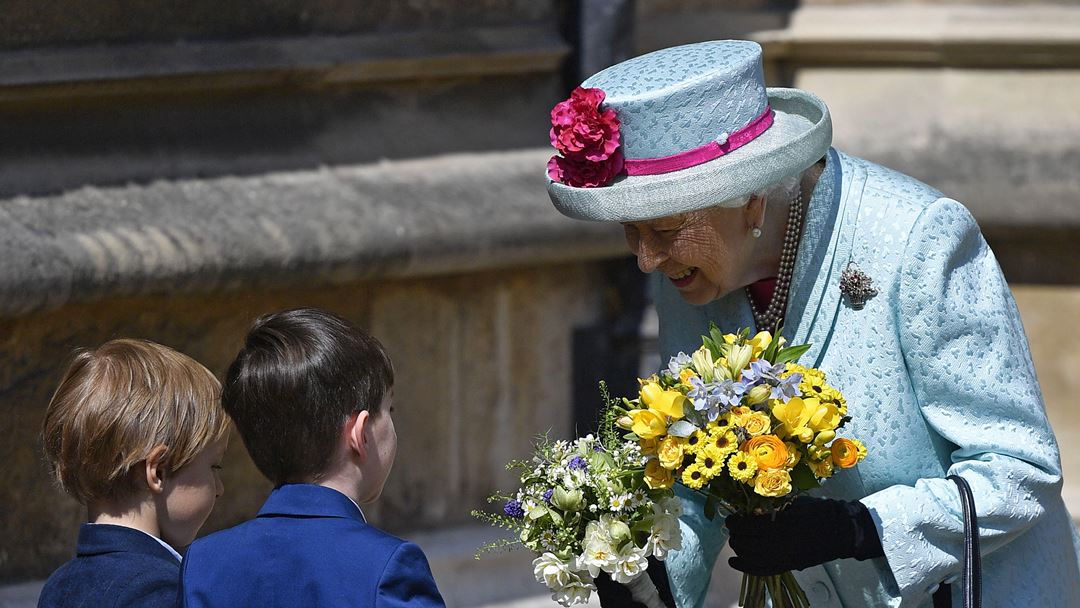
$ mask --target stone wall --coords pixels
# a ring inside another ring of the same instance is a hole
[[[373,280],[316,289],[245,290],[205,295],[163,295],[132,298],[109,298],[0,321],[0,410],[0,458],[4,463],[0,495],[0,529],[5,530],[0,548],[0,581],[42,577],[71,554],[78,525],[85,516],[80,507],[50,484],[41,457],[39,436],[44,407],[72,349],[123,336],[140,336],[178,348],[205,364],[220,377],[240,345],[249,324],[258,315],[293,306],[319,306],[343,315],[374,333],[384,342],[396,363],[395,420],[399,435],[399,455],[382,499],[365,510],[374,523],[399,533],[472,523],[468,511],[485,505],[484,498],[497,487],[510,488],[513,480],[501,469],[504,462],[525,455],[535,434],[547,431],[560,438],[570,435],[572,339],[573,328],[591,324],[601,315],[602,268],[598,264],[577,263],[421,279]],[[239,439],[232,437],[222,476],[226,490],[203,533],[241,522],[255,514],[270,487],[250,462]]]

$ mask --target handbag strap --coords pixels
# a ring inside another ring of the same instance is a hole
[[[957,486],[959,491],[964,521],[964,546],[965,551],[962,574],[963,592],[963,608],[981,608],[981,554],[979,548],[978,524],[973,495],[969,485],[963,478],[957,475],[951,475],[946,478],[952,480]],[[935,608],[948,608],[951,604],[951,586],[943,583],[933,595],[933,604]]]

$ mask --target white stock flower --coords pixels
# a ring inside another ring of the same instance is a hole
[[[679,519],[683,513],[683,507],[681,499],[677,497],[666,497],[661,499],[654,504],[654,513],[657,515],[667,514]]]
[[[628,542],[616,556],[615,563],[615,567],[609,573],[612,579],[620,584],[624,584],[628,583],[647,569],[647,549],[636,547],[633,542]]]
[[[552,599],[563,606],[569,606],[577,604],[587,604],[592,591],[595,590],[595,585],[590,582],[585,581],[575,575],[572,582],[558,590],[553,590]]]
[[[673,516],[666,514],[660,514],[655,516],[647,541],[647,548],[652,555],[661,560],[665,559],[669,550],[677,550],[682,548],[681,533],[678,520]]]
[[[596,577],[601,570],[609,572],[613,569],[616,562],[616,552],[608,532],[608,526],[599,521],[593,521],[588,523],[583,541],[583,552],[578,559],[578,565],[586,567],[591,577]]]
[[[533,561],[534,575],[537,581],[543,583],[554,591],[564,588],[572,582],[575,577],[570,569],[569,564],[550,552],[545,552]]]

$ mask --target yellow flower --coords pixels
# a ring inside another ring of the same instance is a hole
[[[839,438],[834,441],[830,447],[831,455],[833,463],[842,468],[850,468],[855,466],[859,459],[859,449],[851,440],[844,438]]]
[[[723,339],[726,344],[734,344],[739,338],[734,334],[723,334]]]
[[[746,419],[750,417],[754,412],[748,406],[735,406],[728,411],[728,418],[732,424],[739,426],[745,426]]]
[[[798,464],[801,458],[801,455],[796,444],[789,442],[785,442],[784,444],[788,451],[789,457],[785,466],[789,470]]]
[[[642,455],[648,456],[649,455],[655,455],[657,452],[659,444],[659,439],[654,437],[649,439],[643,439],[639,440],[639,443]]]
[[[641,388],[641,403],[650,409],[661,413],[674,419],[681,419],[684,415],[684,404],[687,399],[683,394],[675,390],[665,390],[657,383],[648,383]]]
[[[705,472],[699,464],[695,462],[686,468],[682,474],[682,482],[688,487],[692,489],[701,489],[708,480]]]
[[[731,456],[728,462],[728,469],[732,478],[738,481],[746,483],[752,480],[758,469],[756,459],[751,455],[744,452],[737,452]]]
[[[771,418],[766,414],[759,412],[754,412],[743,419],[742,427],[752,436],[756,436],[767,433],[771,430]]]
[[[707,443],[709,447],[716,450],[718,454],[727,454],[738,450],[738,437],[731,429],[719,430],[719,429],[709,434]]]
[[[690,384],[691,379],[697,377],[697,374],[690,368],[684,368],[680,373],[679,380],[684,384]]]
[[[784,496],[792,491],[790,476],[786,470],[780,469],[759,471],[755,479],[754,492],[760,495],[770,497],[777,497]]]
[[[763,352],[772,340],[772,336],[770,332],[766,331],[761,331],[747,341],[752,348],[752,360],[760,359]]]
[[[771,386],[766,384],[761,384],[753,387],[746,395],[746,402],[751,405],[756,405],[767,401],[771,393]]]
[[[784,467],[788,461],[789,455],[785,445],[776,435],[764,435],[753,438],[744,443],[741,449],[754,457],[760,470],[766,470]]]
[[[810,469],[815,476],[819,478],[827,478],[832,476],[834,470],[831,458],[827,458],[823,460],[808,460],[807,463]]]
[[[631,429],[637,436],[643,439],[652,439],[666,434],[667,426],[663,414],[651,409],[641,409],[633,411],[629,414],[633,421]]]
[[[782,437],[796,437],[803,443],[809,443],[813,437],[813,431],[807,425],[812,415],[817,409],[820,403],[817,399],[803,399],[795,396],[786,403],[775,401],[771,409],[772,415],[782,423],[776,433]]]
[[[644,478],[646,485],[651,489],[666,489],[671,488],[674,482],[673,472],[661,466],[658,460],[652,459],[646,464]]]
[[[667,469],[672,470],[676,469],[682,464],[684,455],[683,445],[686,442],[681,438],[669,436],[661,440],[658,447],[657,453],[661,466]]]
[[[710,433],[718,431],[728,430],[732,428],[732,424],[730,415],[727,412],[718,417],[715,421],[711,421],[706,424],[706,431]]]
[[[698,452],[695,464],[699,465],[704,474],[710,479],[720,474],[723,468],[725,458],[727,453],[720,452],[711,445]]]
[[[867,449],[861,441],[854,439],[849,440],[855,445],[858,453],[858,461],[862,460],[866,457],[867,453]]]
[[[700,430],[696,431],[686,438],[686,444],[684,447],[685,452],[692,454],[696,454],[708,442],[708,435],[703,431]]]
[[[816,431],[835,430],[840,423],[841,415],[836,405],[829,403],[820,403],[811,415],[807,424],[812,430]]]

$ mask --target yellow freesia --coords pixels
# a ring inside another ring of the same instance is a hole
[[[629,415],[633,421],[631,428],[632,432],[642,439],[652,439],[660,436],[666,434],[667,428],[666,422],[663,414],[651,409],[640,409],[632,411]]]
[[[772,340],[772,336],[770,332],[766,331],[761,331],[747,341],[752,348],[752,359],[755,360],[760,359],[763,352]]]
[[[691,379],[697,377],[697,374],[690,368],[684,368],[680,373],[679,379],[681,383],[686,384],[690,384]]]
[[[641,388],[641,403],[651,409],[677,420],[684,416],[685,403],[687,399],[683,394],[675,390],[665,390],[657,383],[649,383]]]
[[[786,403],[776,401],[772,408],[772,415],[782,423],[779,429],[777,429],[777,434],[784,438],[793,437],[804,443],[809,443],[812,439],[815,431],[807,426],[810,419],[820,405],[818,399],[803,399],[799,397],[794,397]]]
[[[817,432],[829,430],[835,430],[840,423],[841,419],[841,415],[836,405],[832,403],[821,403],[820,401],[818,406],[809,418],[807,425],[812,429]]]

